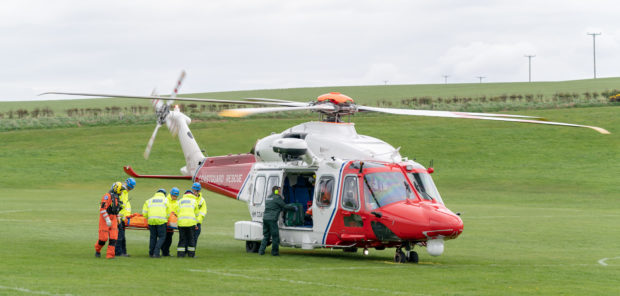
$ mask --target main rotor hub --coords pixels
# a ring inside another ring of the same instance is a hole
[[[317,111],[323,115],[322,121],[331,122],[342,122],[341,117],[345,115],[352,115],[358,111],[353,99],[343,94],[336,92],[330,92],[330,93],[319,96],[316,102],[312,105],[326,104],[330,104],[335,108],[332,110],[319,110]]]
[[[338,92],[329,92],[331,93],[320,95],[317,99],[318,102],[323,102],[328,101],[336,105],[344,104],[348,103],[350,104],[354,103],[354,100],[350,97],[346,95],[342,94]]]

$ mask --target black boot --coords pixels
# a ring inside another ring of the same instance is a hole
[[[179,257],[185,257],[185,252],[183,251],[178,251],[177,253],[177,257],[181,258]]]
[[[188,253],[188,257],[194,258],[195,256],[195,251],[189,251]]]

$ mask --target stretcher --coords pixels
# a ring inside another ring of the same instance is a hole
[[[148,229],[148,219],[141,214],[135,213],[130,215],[123,218],[125,225],[126,229],[133,229],[144,230]],[[174,212],[170,214],[167,225],[167,230],[178,231],[178,222],[177,224],[178,218]]]

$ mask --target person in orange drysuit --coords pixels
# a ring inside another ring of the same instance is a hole
[[[117,216],[121,209],[121,203],[120,205],[119,195],[122,191],[122,182],[115,182],[109,192],[102,197],[99,216],[99,237],[97,242],[95,245],[95,257],[99,258],[101,255],[100,251],[109,239],[106,255],[106,258],[111,259],[115,258],[115,249],[118,233]]]

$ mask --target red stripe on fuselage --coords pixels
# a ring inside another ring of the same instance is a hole
[[[240,154],[236,155],[220,156],[206,158],[205,163],[199,170],[194,181],[201,183],[206,189],[232,198],[236,198],[243,184],[256,160],[253,154]]]

